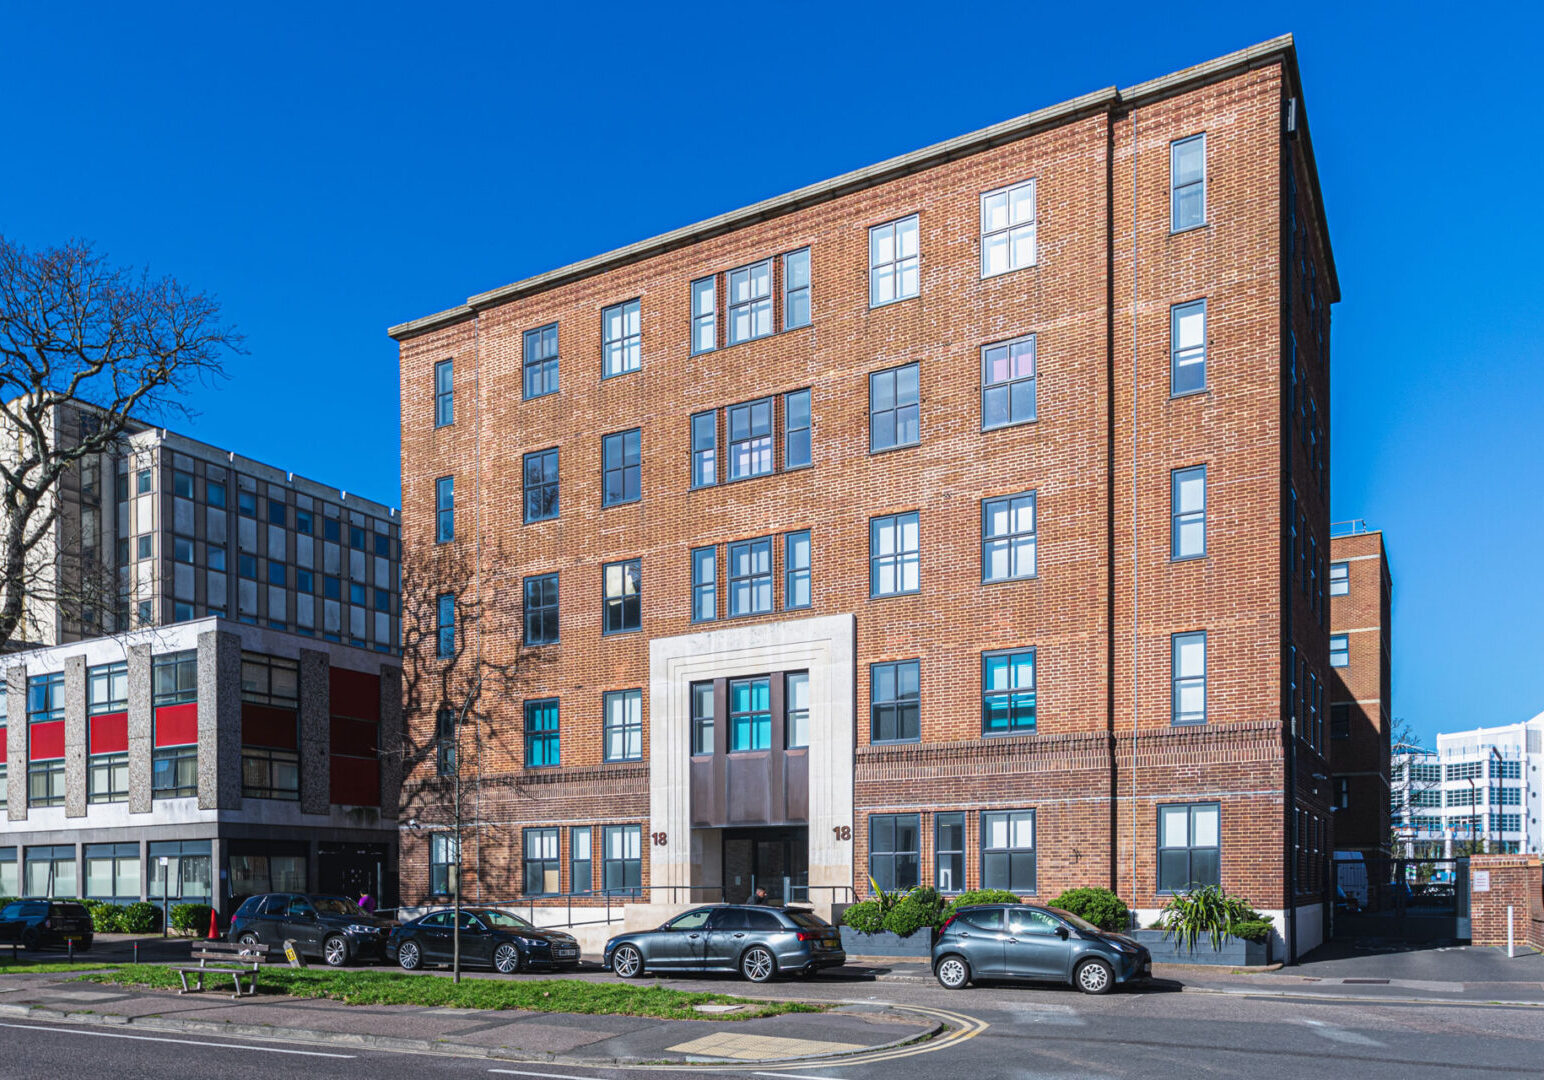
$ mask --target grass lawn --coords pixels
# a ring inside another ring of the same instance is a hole
[[[22,959],[13,960],[8,956],[0,957],[0,974],[44,974],[78,972],[88,970],[119,967],[117,964],[96,964],[83,954],[81,959],[77,959],[74,963],[66,962],[38,962]]]
[[[474,979],[457,984],[447,977],[417,976],[385,971],[318,971],[275,967],[262,970],[257,981],[257,993],[305,998],[324,998],[352,1005],[395,1005],[444,1006],[484,1010],[511,1010],[653,1017],[668,1019],[744,1019],[785,1013],[825,1011],[823,1005],[799,1002],[751,1000],[718,993],[678,991],[657,986],[636,986],[556,979],[533,981]],[[80,975],[82,981],[158,989],[178,989],[181,985],[177,972],[170,967],[144,964]],[[729,1014],[703,1014],[692,1009],[698,1004],[746,1004],[748,1008]]]

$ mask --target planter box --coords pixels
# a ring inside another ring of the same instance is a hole
[[[1223,937],[1220,949],[1214,949],[1209,936],[1199,937],[1193,949],[1188,948],[1175,937],[1165,938],[1160,930],[1132,930],[1129,935],[1149,949],[1154,963],[1196,964],[1226,966],[1262,966],[1270,963],[1270,942],[1251,942],[1229,936]]]
[[[920,929],[904,939],[888,931],[872,934],[863,934],[845,925],[840,927],[843,950],[850,955],[921,959],[931,958],[932,932],[927,928]]]

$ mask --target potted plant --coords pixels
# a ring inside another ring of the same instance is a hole
[[[1260,966],[1270,962],[1270,942],[1273,929],[1270,917],[1261,915],[1244,899],[1227,895],[1219,885],[1209,885],[1174,895],[1165,905],[1154,928],[1133,932],[1133,937],[1147,945],[1156,963],[1214,964],[1228,966]]]

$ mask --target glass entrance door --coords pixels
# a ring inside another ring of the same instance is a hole
[[[773,904],[808,901],[808,832],[807,827],[773,827],[724,830],[722,861],[724,877],[725,902],[748,903],[762,902]]]

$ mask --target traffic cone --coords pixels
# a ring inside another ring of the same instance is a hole
[[[219,940],[217,917],[215,910],[211,907],[211,915],[208,936],[208,940]]]

